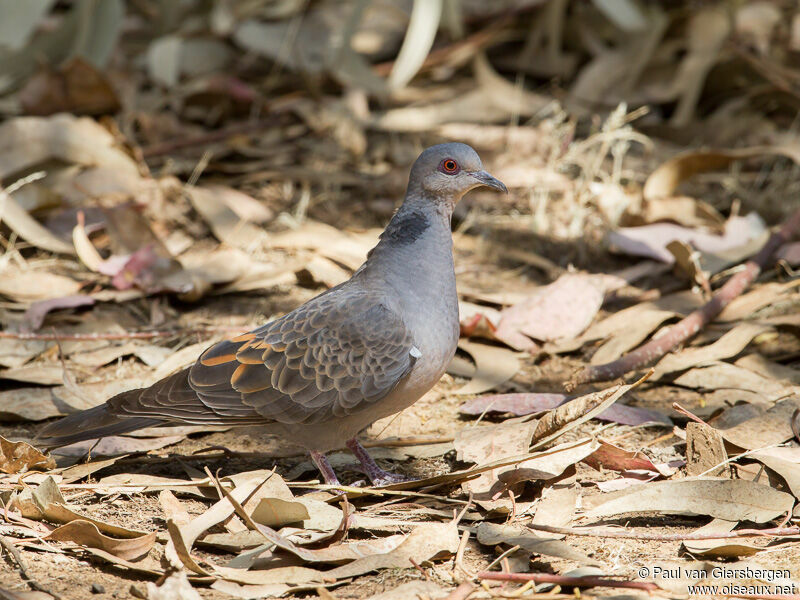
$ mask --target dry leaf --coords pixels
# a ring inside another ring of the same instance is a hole
[[[25,473],[31,470],[48,470],[55,467],[55,461],[50,457],[45,455],[38,450],[27,443],[22,441],[16,442],[12,442],[0,436],[0,471],[12,474],[21,473]]]
[[[735,539],[707,539],[705,540],[687,540],[682,543],[684,547],[691,555],[720,559],[730,559],[745,556],[752,556],[762,549]],[[738,522],[715,518],[707,524],[693,532],[701,535],[715,533],[727,533],[731,531],[737,526]]]
[[[565,274],[553,283],[540,289],[524,301],[502,311],[495,336],[518,350],[531,349],[534,345],[526,336],[541,341],[549,341],[561,338],[573,338],[582,333],[591,323],[602,304],[606,288],[605,280],[601,276]]]
[[[764,448],[782,443],[794,437],[791,428],[791,421],[794,411],[800,408],[800,399],[794,398],[781,401],[768,409],[758,406],[753,406],[751,410],[760,413],[732,426],[718,428],[725,440],[741,448],[750,450]]]
[[[186,190],[193,206],[208,224],[215,236],[221,241],[235,247],[247,250],[261,245],[265,241],[266,233],[231,210],[227,201],[221,198],[229,193],[227,188],[218,187],[211,189],[193,186],[187,186]]]
[[[559,437],[565,433],[601,413],[609,407],[631,389],[642,383],[648,377],[646,376],[630,385],[623,385],[613,386],[605,390],[591,393],[574,399],[550,411],[539,420],[533,435],[533,448],[539,448]]]
[[[56,298],[75,295],[81,287],[80,283],[68,277],[49,272],[34,270],[22,270],[16,267],[6,266],[3,270],[3,274],[0,278],[0,293],[20,303],[29,303]]]
[[[471,379],[468,383],[452,392],[456,394],[478,394],[495,388],[506,382],[516,374],[520,367],[520,361],[516,353],[505,348],[461,340],[457,346],[472,356],[476,363],[476,367]]]
[[[98,115],[117,112],[120,108],[120,103],[107,78],[90,63],[80,57],[74,57],[55,69],[48,65],[43,65],[38,72],[31,77],[18,94],[24,113],[35,116],[45,116],[58,113],[71,113],[77,115]]]
[[[597,562],[562,541],[540,537],[537,533],[511,525],[502,525],[494,523],[484,522],[477,527],[477,538],[480,544],[491,545],[505,544],[511,546],[519,545],[523,549],[534,554],[546,556],[551,556],[587,564],[593,564]]]
[[[684,480],[652,482],[629,491],[613,493],[614,497],[589,510],[585,516],[593,520],[604,517],[634,512],[653,512],[684,515],[706,515],[731,521],[745,520],[763,523],[788,513],[794,504],[793,496],[767,486],[744,480],[688,478]]]
[[[136,538],[120,539],[115,539],[101,533],[95,524],[88,521],[77,519],[57,528],[47,535],[45,539],[66,542],[73,542],[82,546],[87,546],[100,549],[125,560],[134,560],[148,553],[155,543],[157,534],[153,532]]]
[[[660,360],[655,366],[654,381],[668,373],[684,370],[699,364],[731,357],[740,353],[756,336],[771,330],[769,326],[756,323],[742,323],[727,332],[714,343],[701,347],[686,348],[676,353],[669,354]]]
[[[73,255],[74,251],[70,245],[61,240],[31,217],[8,193],[0,188],[0,220],[20,237],[35,246],[53,252]],[[3,169],[3,147],[0,145],[0,169]],[[0,124],[0,136],[4,127]]]
[[[459,461],[485,464],[498,461],[505,458],[525,453],[529,448],[531,439],[536,422],[521,423],[516,421],[492,425],[488,425],[462,428],[456,435],[454,443]],[[497,475],[503,470],[499,469],[495,471],[486,471],[477,478],[463,484],[465,491],[480,494],[486,494],[497,479]]]

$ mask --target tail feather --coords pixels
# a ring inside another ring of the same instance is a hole
[[[111,413],[107,404],[103,404],[93,408],[74,413],[44,427],[38,434],[34,441],[37,445],[47,448],[54,448],[73,444],[78,442],[131,432],[140,429],[164,424],[163,420],[147,417],[130,417],[118,416]]]

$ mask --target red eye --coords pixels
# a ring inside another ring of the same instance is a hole
[[[439,170],[447,174],[453,174],[457,173],[460,169],[458,164],[455,160],[450,158],[445,158],[440,164]]]

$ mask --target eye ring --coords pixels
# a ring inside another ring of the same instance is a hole
[[[457,173],[461,170],[458,164],[453,158],[444,158],[440,164],[439,169],[443,173],[452,175]]]

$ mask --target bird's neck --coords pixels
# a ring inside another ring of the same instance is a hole
[[[447,206],[427,198],[416,195],[407,197],[403,204],[394,215],[381,236],[378,245],[370,252],[365,268],[372,274],[377,274],[394,289],[410,291],[412,296],[455,294],[455,281],[453,261],[451,227],[450,221],[452,212]]]

